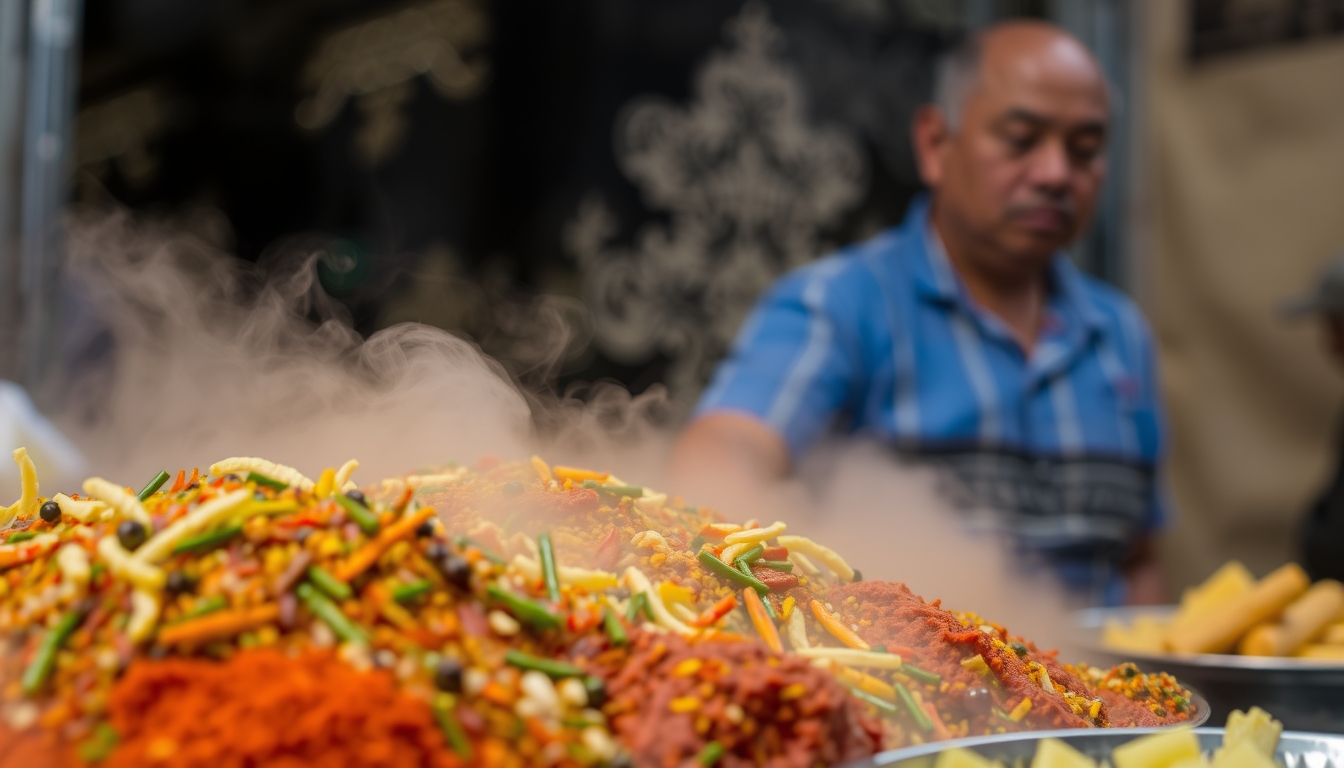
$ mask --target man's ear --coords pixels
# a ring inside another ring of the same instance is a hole
[[[942,109],[934,105],[924,105],[917,110],[913,119],[911,133],[915,159],[920,178],[929,188],[938,188],[944,175],[943,161],[945,148],[950,136],[950,127]]]

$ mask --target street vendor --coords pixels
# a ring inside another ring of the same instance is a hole
[[[1163,426],[1151,335],[1137,307],[1117,291],[1079,272],[1061,250],[1085,228],[1103,186],[1111,98],[1104,74],[1086,48],[1062,30],[1041,22],[1015,21],[994,26],[964,41],[940,62],[933,103],[920,109],[911,126],[918,169],[930,192],[911,203],[903,224],[790,273],[763,294],[673,450],[673,474],[681,478],[711,474],[771,482],[785,477],[826,431],[877,438],[908,460],[932,464],[953,478],[958,507],[993,510],[993,518],[1025,554],[1049,565],[1073,591],[1094,603],[1159,602],[1166,596],[1152,541],[1165,516],[1158,474],[1164,455]]]

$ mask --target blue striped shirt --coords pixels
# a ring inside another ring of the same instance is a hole
[[[918,199],[900,226],[787,274],[762,297],[703,396],[696,415],[727,409],[756,416],[779,433],[797,459],[827,430],[875,437],[895,448],[904,459],[937,465],[949,480],[946,486],[961,509],[993,510],[994,524],[1013,533],[1022,550],[1056,568],[1066,583],[1100,602],[1117,602],[1124,596],[1117,566],[1135,539],[1163,523],[1163,503],[1154,471],[1163,457],[1163,427],[1150,332],[1136,307],[1120,293],[1076,270],[1063,254],[1049,268],[1049,292],[1041,333],[1028,357],[1000,320],[975,305],[962,287],[929,224],[927,199]]]

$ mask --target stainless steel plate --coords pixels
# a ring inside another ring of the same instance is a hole
[[[1209,701],[1214,722],[1222,722],[1232,710],[1259,706],[1271,712],[1290,730],[1335,733],[1344,733],[1344,663],[1318,660],[1212,654],[1146,653],[1107,648],[1102,643],[1102,630],[1107,622],[1132,623],[1140,614],[1163,619],[1174,613],[1175,607],[1157,608],[1108,608],[1090,609],[1076,613],[1076,623],[1082,635],[1080,639],[1090,662],[1107,667],[1123,661],[1132,661],[1145,671],[1168,671],[1184,684],[1197,688]]]
[[[849,764],[846,768],[932,768],[939,752],[954,747],[970,749],[988,758],[1001,761],[1011,766],[1018,762],[1028,766],[1040,740],[1055,737],[1096,760],[1109,759],[1114,748],[1142,735],[1157,732],[1162,729],[1126,729],[1074,730],[1033,732],[963,739],[924,745],[881,753],[867,760]],[[1315,733],[1285,732],[1278,743],[1277,755],[1280,762],[1288,768],[1344,768],[1344,737]],[[1206,754],[1221,746],[1224,732],[1223,728],[1199,728],[1195,731]]]

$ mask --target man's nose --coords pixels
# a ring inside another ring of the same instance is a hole
[[[1041,143],[1031,158],[1029,172],[1032,185],[1053,190],[1064,189],[1067,185],[1070,169],[1068,152],[1062,140],[1054,139]]]

